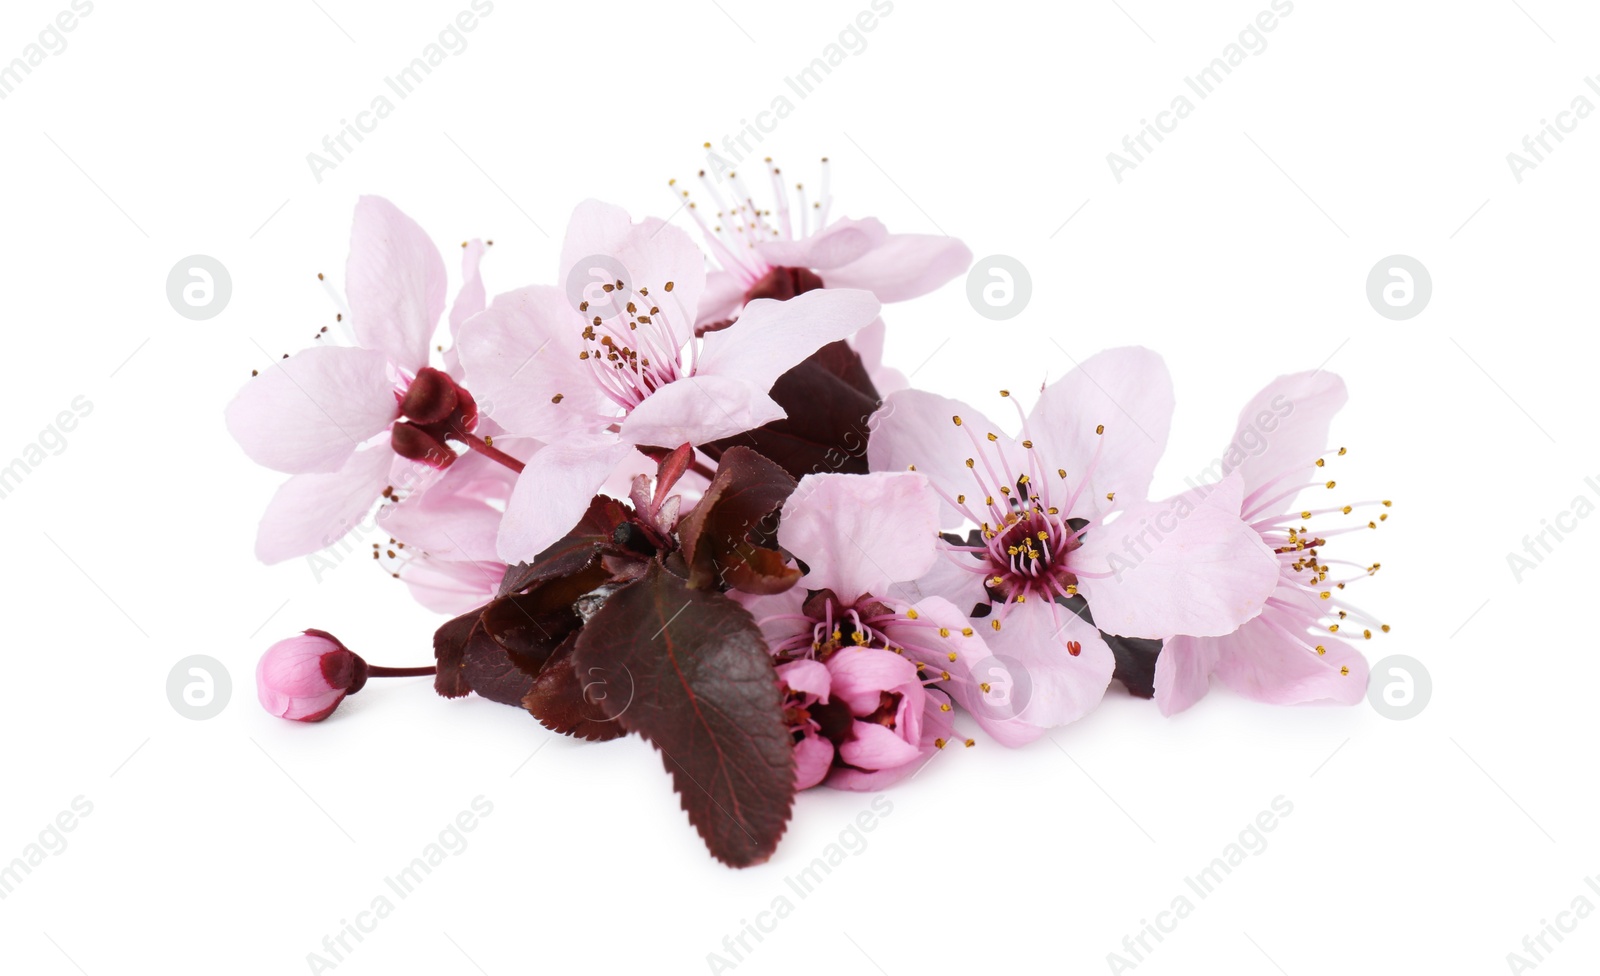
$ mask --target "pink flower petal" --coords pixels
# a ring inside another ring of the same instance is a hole
[[[430,611],[456,616],[483,605],[495,596],[506,566],[497,559],[485,562],[459,561],[425,554],[415,557],[400,569],[400,577],[416,601]]]
[[[908,742],[894,731],[878,724],[858,721],[853,724],[853,738],[839,746],[839,757],[850,765],[869,770],[876,770],[900,766],[915,760],[920,751],[918,746]]]
[[[936,743],[942,739],[948,744],[954,740],[953,712],[940,708],[949,701],[943,694],[931,689],[925,696],[918,751],[911,761],[887,769],[867,770],[838,765],[829,771],[825,784],[830,788],[864,792],[876,792],[916,774],[932,762],[933,757],[942,749]]]
[[[259,525],[256,542],[256,557],[265,563],[272,564],[319,551],[339,541],[371,511],[388,479],[389,469],[394,456],[385,444],[353,453],[337,472],[299,474],[288,479],[274,495]]]
[[[360,445],[386,428],[399,415],[386,355],[373,350],[317,345],[278,362],[245,384],[225,412],[228,430],[250,458],[263,466],[288,473],[337,472]]]
[[[1012,673],[1012,662],[994,655],[978,628],[992,635],[993,631],[982,621],[972,621],[953,604],[934,596],[916,601],[918,621],[889,623],[884,628],[888,640],[926,652],[926,661],[936,674],[942,671],[951,677],[936,684],[974,717],[982,728],[1002,744],[1013,748],[1036,740],[1044,730],[1021,717],[1031,695],[1031,685],[1028,674]]]
[[[1115,574],[1108,578],[1079,578],[1079,590],[1087,599],[1095,621],[1105,632],[1129,637],[1164,638],[1179,634],[1214,637],[1230,633],[1257,614],[1278,583],[1280,569],[1275,555],[1237,514],[1242,487],[1238,474],[1215,486],[1202,487],[1159,502],[1142,502],[1124,507],[1114,522],[1090,528],[1082,547],[1069,556],[1073,568]]]
[[[564,290],[570,281],[604,284],[619,264],[625,271],[624,282],[636,295],[641,288],[649,290],[648,299],[685,327],[696,321],[696,312],[706,280],[705,257],[689,236],[680,229],[653,217],[634,223],[624,209],[592,199],[580,203],[571,215],[562,249],[559,284]],[[665,288],[668,282],[674,283],[670,292]]]
[[[814,235],[796,240],[782,240],[759,243],[754,250],[771,267],[811,268],[822,272],[825,283],[831,287],[833,283],[828,279],[827,272],[856,262],[881,245],[889,235],[883,224],[874,218],[861,219],[841,218]]]
[[[1000,630],[984,633],[984,642],[999,660],[1012,684],[1006,692],[1008,698],[996,708],[1002,719],[1011,711],[1025,723],[1044,730],[1075,722],[1100,704],[1115,668],[1115,657],[1095,627],[1060,605],[1031,602],[1011,605]]]
[[[458,346],[467,385],[484,413],[511,433],[553,441],[569,433],[605,428],[618,411],[617,406],[602,394],[592,374],[592,367],[580,359],[584,322],[561,288],[531,286],[497,296],[488,309],[463,324]]]
[[[463,248],[462,261],[463,281],[449,312],[449,331],[452,341],[450,346],[443,354],[447,372],[457,379],[461,378],[458,347],[460,328],[468,319],[487,308],[485,287],[481,275],[480,267],[486,248],[482,240],[474,239]]]
[[[796,660],[780,666],[776,669],[779,676],[790,690],[797,693],[810,696],[824,703],[829,702],[830,682],[830,675],[826,666],[820,662],[812,660]]]
[[[1111,507],[1105,496],[1110,492],[1130,499],[1147,497],[1153,473],[1167,442],[1174,405],[1172,382],[1161,357],[1139,346],[1102,351],[1045,388],[1029,417],[1029,431],[1048,469],[1065,468],[1069,485],[1076,490],[1097,451],[1102,452],[1070,517],[1087,517]],[[1101,424],[1106,428],[1102,436],[1095,432]]]
[[[529,459],[512,492],[498,533],[497,548],[501,560],[508,565],[531,560],[576,527],[603,482],[635,451],[631,445],[602,437],[577,436],[545,446]]]
[[[696,326],[732,319],[743,305],[747,284],[737,276],[727,271],[713,270],[708,275],[697,313]]]
[[[413,371],[427,364],[434,331],[445,308],[447,280],[443,261],[433,242],[420,227],[385,198],[364,195],[357,204],[346,276],[346,286],[355,336],[362,347],[384,351],[393,363]]]
[[[794,757],[796,769],[796,790],[803,790],[819,784],[826,776],[834,758],[835,751],[832,742],[814,733],[807,733],[794,745]]]
[[[972,260],[972,253],[960,240],[940,235],[890,234],[875,248],[850,264],[832,270],[822,275],[828,287],[860,288],[872,291],[882,302],[898,302],[927,294],[966,272]]]
[[[1324,646],[1324,655],[1293,644],[1277,627],[1296,633],[1294,618],[1271,607],[1230,635],[1214,639],[1218,660],[1215,673],[1224,684],[1243,696],[1271,704],[1292,704],[1327,699],[1343,704],[1357,704],[1366,694],[1370,667],[1361,654],[1348,644],[1322,633],[1306,641]]]
[[[973,471],[984,472],[982,454],[1000,470],[1000,456],[1004,455],[1006,472],[1030,471],[1023,449],[982,413],[962,402],[918,390],[903,390],[888,396],[869,424],[872,431],[868,446],[868,463],[873,471],[905,471],[911,468],[926,475],[936,488],[952,498],[962,494],[972,495],[977,489]],[[941,501],[941,525],[954,528],[967,519],[948,502]],[[967,458],[974,458],[975,469],[967,469]],[[982,508],[981,496],[968,505]],[[960,415],[964,426],[957,426],[952,418]],[[987,433],[997,434],[994,443],[986,440]]]
[[[1235,435],[1222,457],[1224,471],[1240,471],[1247,496],[1273,479],[1300,467],[1309,472],[1316,459],[1331,446],[1328,432],[1333,418],[1348,399],[1342,378],[1324,371],[1283,375],[1266,386],[1242,409]],[[1280,482],[1263,493],[1267,498],[1279,494],[1305,480],[1297,478]],[[1294,499],[1290,497],[1260,514],[1279,514],[1290,510]]]
[[[914,579],[928,573],[938,555],[934,544],[939,527],[939,500],[922,475],[909,472],[883,472],[864,475],[814,474],[805,476],[784,505],[779,530],[779,544],[805,562],[810,571],[804,582],[808,589],[832,589],[843,604],[849,605],[865,594],[886,594],[894,582]]]
[[[750,594],[734,590],[726,594],[748,610],[757,622],[770,645],[774,646],[789,638],[805,633],[809,644],[812,627],[810,623],[788,618],[801,614],[806,597],[804,587],[792,587],[778,594]]]
[[[830,691],[833,697],[844,702],[855,716],[869,716],[880,707],[880,693],[908,687],[922,689],[915,665],[903,656],[887,650],[864,647],[845,647],[833,654],[826,663],[831,677]]]
[[[1210,676],[1215,671],[1221,643],[1232,638],[1200,638],[1181,636],[1166,640],[1157,659],[1154,680],[1154,696],[1161,713],[1166,716],[1174,715],[1187,709],[1208,693]]]
[[[808,292],[786,301],[759,299],[747,304],[736,322],[729,328],[705,335],[696,376],[716,375],[736,378],[763,392],[768,391],[777,378],[826,344],[848,338],[875,319],[881,306],[870,293],[856,290],[825,289]]]
[[[981,567],[981,563],[965,553],[940,552],[927,573],[913,581],[901,582],[889,588],[887,595],[913,602],[920,606],[922,600],[931,598],[946,601],[968,614],[978,605],[988,605],[990,600],[984,588],[985,573],[968,571],[964,566]]]
[[[517,477],[508,468],[479,454],[471,453],[462,456],[425,489],[411,492],[402,502],[385,506],[379,513],[378,524],[382,531],[411,547],[439,558],[498,563],[496,541],[502,512],[492,502],[506,502]]]
[[[672,447],[686,443],[700,445],[750,430],[786,416],[785,410],[765,392],[766,388],[735,377],[715,375],[698,375],[674,381],[657,390],[631,411],[621,426],[621,436],[628,442],[645,446]]]

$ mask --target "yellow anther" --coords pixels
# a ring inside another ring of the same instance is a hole
[[[952,417],[954,425],[958,427],[962,425],[962,419],[958,414]]]
[[[939,627],[939,634],[941,638],[948,638],[950,635],[950,630],[945,627]]]
[[[964,627],[961,632],[963,637],[972,637],[975,631],[970,627]],[[952,660],[954,657],[954,652],[952,652]],[[1384,629],[1387,630],[1387,625]]]
[[[1315,649],[1318,655],[1324,655],[1326,652],[1325,646],[1318,644]]]
[[[1096,432],[1097,435],[1103,435],[1105,428],[1103,424],[1101,425],[1097,425]]]
[[[919,619],[919,615],[915,608],[908,608],[906,612],[907,618],[914,620]]]
[[[1341,675],[1345,676],[1349,675],[1350,671],[1348,666],[1341,666],[1340,671]]]
[[[1336,485],[1336,481],[1331,480],[1326,483],[1325,487],[1329,489],[1333,489]]]

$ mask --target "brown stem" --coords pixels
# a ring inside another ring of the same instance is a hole
[[[437,672],[435,666],[402,667],[388,667],[367,665],[367,673],[369,677],[409,677],[432,676]]]
[[[525,464],[495,448],[482,438],[472,434],[459,434],[460,439],[472,449],[501,464],[519,474],[524,470]]]

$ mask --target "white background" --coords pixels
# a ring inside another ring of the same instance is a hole
[[[1265,8],[1268,2],[897,3],[855,53],[804,101],[783,85],[866,7],[866,0],[748,1],[496,5],[474,33],[338,167],[315,181],[305,160],[468,2],[100,3],[0,105],[0,258],[6,303],[0,465],[21,454],[77,395],[94,410],[0,505],[6,564],[5,708],[0,711],[0,862],[16,856],[79,795],[94,811],[0,906],[4,970],[19,973],[293,973],[478,795],[494,804],[465,851],[441,867],[336,968],[341,973],[704,973],[726,937],[787,893],[795,908],[737,967],[737,973],[1105,972],[1123,937],[1187,892],[1196,908],[1137,968],[1142,973],[1508,972],[1506,954],[1573,902],[1600,864],[1592,813],[1593,570],[1587,522],[1518,583],[1505,559],[1600,476],[1592,429],[1597,119],[1588,119],[1518,184],[1505,156],[1581,93],[1600,64],[1600,13],[1576,1],[1298,2],[1250,59],[1119,185],[1105,159]],[[270,719],[254,702],[252,666],[268,643],[310,625],[333,631],[375,663],[429,663],[433,618],[368,561],[351,560],[318,583],[302,561],[264,569],[251,558],[256,520],[281,476],[253,467],[225,434],[221,409],[253,368],[304,345],[334,314],[315,273],[340,278],[357,195],[386,194],[436,236],[453,268],[460,239],[494,238],[485,270],[492,292],[552,278],[566,214],[587,195],[666,217],[674,206],[665,184],[785,93],[795,108],[759,146],[799,178],[830,155],[838,214],[879,217],[898,231],[947,233],[1030,268],[1034,297],[1021,317],[995,324],[972,311],[961,283],[889,311],[889,358],[927,388],[991,405],[995,388],[1029,389],[1103,347],[1140,342],[1161,350],[1175,374],[1180,406],[1157,488],[1176,488],[1224,445],[1243,400],[1276,374],[1324,366],[1346,377],[1353,400],[1335,426],[1342,494],[1396,499],[1383,531],[1344,538],[1337,554],[1386,567],[1356,595],[1395,627],[1365,651],[1418,657],[1433,674],[1434,699],[1417,719],[1393,723],[1368,706],[1267,708],[1219,690],[1175,720],[1114,688],[1091,717],[1015,753],[982,738],[889,793],[893,813],[806,900],[784,885],[868,806],[870,796],[808,791],[772,863],[736,873],[713,862],[685,821],[655,754],[638,739],[591,746],[549,735],[518,709],[433,697],[427,680],[375,682],[321,726]],[[231,304],[209,322],[180,318],[164,295],[169,269],[195,253],[217,257],[233,275]],[[167,671],[196,652],[226,662],[234,699],[217,719],[191,722],[167,703]],[[1432,270],[1432,304],[1408,322],[1383,319],[1366,302],[1368,269],[1398,252]],[[1266,847],[1202,902],[1182,885],[1280,794],[1294,805]],[[0,12],[0,62],[18,56],[67,2],[10,0]],[[1538,973],[1591,973],[1600,957],[1600,921],[1588,918],[1547,956]]]

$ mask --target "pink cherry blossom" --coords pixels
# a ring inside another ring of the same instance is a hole
[[[830,163],[823,158],[819,195],[809,202],[804,183],[786,189],[781,171],[767,160],[771,206],[763,207],[735,169],[725,177],[700,171],[700,180],[715,210],[710,216],[673,180],[673,187],[702,231],[709,252],[721,268],[710,273],[696,325],[705,329],[738,317],[748,301],[765,297],[784,299],[817,288],[859,288],[872,292],[882,303],[898,302],[928,294],[966,271],[972,260],[971,251],[959,240],[945,235],[891,234],[876,218],[831,220]],[[879,317],[849,340],[881,394],[907,387],[905,375],[883,364],[886,325]]]
[[[785,696],[785,715],[795,736],[796,790],[807,789],[823,781],[832,765],[835,755],[834,744],[821,734],[821,724],[810,714],[815,705],[828,705],[831,681],[827,666],[815,660],[800,659],[778,666],[777,671],[784,684]]]
[[[834,787],[871,790],[913,772],[954,737],[950,695],[958,696],[985,729],[1007,744],[1021,744],[1037,732],[983,700],[989,690],[980,686],[995,664],[983,639],[956,607],[937,595],[912,599],[904,582],[927,574],[937,558],[938,499],[920,473],[876,473],[868,475],[815,474],[804,477],[786,502],[778,531],[779,543],[808,566],[808,573],[797,586],[780,594],[741,598],[757,617],[785,676],[796,675],[812,683],[804,687],[788,676],[788,688],[813,697],[790,705],[802,715],[812,700],[843,702],[852,718],[850,737],[837,743],[837,761],[825,782]],[[814,763],[821,754],[816,727],[799,726],[796,759]]]
[[[1378,566],[1327,558],[1325,554],[1329,538],[1374,527],[1388,515],[1357,525],[1327,529],[1308,527],[1329,517],[1350,516],[1358,505],[1299,509],[1293,504],[1302,491],[1335,489],[1336,481],[1328,480],[1324,455],[1344,455],[1329,448],[1329,424],[1347,399],[1341,378],[1321,371],[1280,377],[1255,396],[1242,411],[1235,436],[1216,466],[1241,484],[1243,492],[1227,498],[1276,557],[1279,571],[1275,587],[1261,614],[1227,635],[1179,636],[1167,640],[1157,660],[1154,695],[1163,714],[1182,712],[1207,693],[1213,673],[1229,688],[1249,698],[1273,704],[1291,704],[1324,699],[1352,705],[1365,696],[1369,667],[1360,652],[1332,634],[1359,630],[1366,639],[1389,628],[1345,600],[1345,586],[1375,573]]]
[[[1027,415],[1005,391],[1022,421],[1019,440],[962,402],[919,391],[897,391],[876,415],[868,455],[873,469],[923,472],[941,498],[942,527],[973,527],[970,544],[939,543],[944,559],[917,583],[920,592],[941,595],[957,606],[982,611],[989,650],[1026,673],[1031,693],[1018,718],[1040,730],[1074,722],[1098,704],[1114,671],[1114,656],[1099,632],[1155,639],[1182,632],[1224,635],[1260,612],[1276,581],[1276,559],[1221,491],[1200,500],[1181,495],[1161,502],[1146,501],[1155,466],[1167,439],[1173,406],[1170,378],[1158,355],[1128,347],[1099,354],[1046,388]],[[1059,602],[1082,594],[1096,623],[1090,624]]]
[[[495,545],[501,514],[517,476],[510,469],[478,453],[468,453],[441,472],[428,469],[431,476],[412,493],[393,493],[377,513],[376,526],[390,538],[392,544],[376,543],[372,549],[386,569],[406,583],[413,597],[427,609],[456,616],[483,604],[495,595],[506,567],[497,555]],[[521,454],[537,451],[538,443],[498,437],[494,441]]]
[[[601,484],[641,446],[702,445],[787,416],[768,393],[775,379],[825,344],[849,337],[875,317],[880,304],[869,292],[845,289],[812,292],[787,301],[752,301],[735,326],[697,337],[694,326],[705,283],[705,259],[685,233],[657,219],[635,222],[618,207],[588,200],[575,210],[564,241],[560,272],[562,281],[583,283],[597,273],[617,278],[582,298],[558,287],[532,286],[502,295],[461,328],[461,356],[467,380],[493,417],[509,433],[536,437],[548,445],[529,459],[508,503],[498,539],[499,554],[507,563],[531,558],[572,528]]]
[[[336,542],[370,510],[386,486],[417,481],[416,461],[441,468],[455,458],[438,437],[444,427],[473,428],[477,411],[471,397],[446,374],[429,367],[429,352],[445,303],[446,275],[441,255],[419,226],[385,199],[368,196],[357,203],[346,279],[355,346],[316,345],[279,362],[247,382],[225,412],[228,429],[249,457],[265,466],[294,475],[276,492],[258,529],[256,556],[269,564],[313,552]],[[451,315],[452,326],[483,307],[477,267],[483,247],[475,241],[464,250],[464,284]],[[396,425],[404,415],[415,421]]]
[[[262,655],[256,671],[257,694],[262,706],[272,715],[296,721],[315,722],[328,718],[348,694],[356,692],[365,684],[368,674],[367,664],[330,634],[316,630],[308,630],[304,634],[277,642]]]

